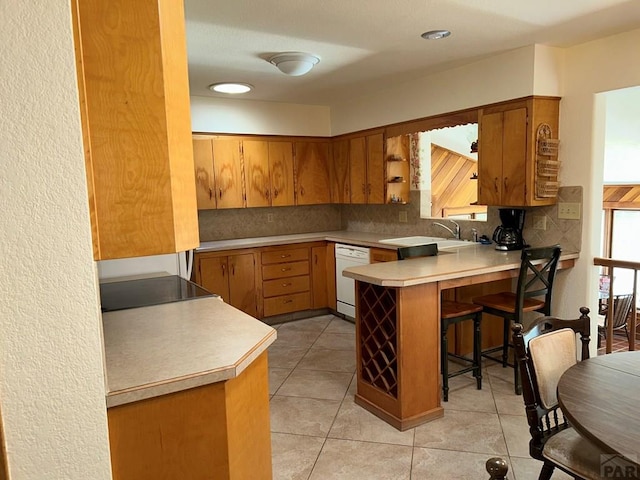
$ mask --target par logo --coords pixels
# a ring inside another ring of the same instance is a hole
[[[600,474],[602,479],[640,479],[640,466],[636,463],[637,461],[636,455],[628,455],[624,456],[613,454],[602,454],[600,457]]]

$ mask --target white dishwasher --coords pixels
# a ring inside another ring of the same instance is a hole
[[[338,312],[355,319],[355,281],[342,275],[343,270],[348,267],[370,264],[370,253],[369,248],[342,244],[335,244],[336,278],[337,310]]]

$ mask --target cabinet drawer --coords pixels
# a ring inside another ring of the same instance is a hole
[[[279,278],[284,278],[310,274],[309,273],[309,262],[307,261],[285,263],[263,266],[262,268],[263,280],[267,280]]]
[[[263,282],[263,297],[272,297],[282,295],[286,295],[301,292],[310,291],[310,277],[306,275],[304,276],[292,277],[288,278],[271,280]]]
[[[311,305],[311,300],[309,291],[302,293],[298,293],[294,294],[269,298],[264,299],[264,316],[270,316],[287,313],[306,310],[310,309]]]
[[[265,252],[262,253],[262,264],[264,265],[285,262],[294,262],[302,260],[309,260],[309,248],[290,248],[292,249],[287,249]]]

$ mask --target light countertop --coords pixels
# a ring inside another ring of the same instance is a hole
[[[379,243],[381,240],[400,236],[388,233],[384,234],[360,232],[348,231],[331,231],[295,234],[228,240],[206,242],[202,242],[200,246],[194,250],[197,252],[207,252],[246,248],[256,248],[277,245],[301,243],[317,241],[331,241],[341,243],[351,244],[368,247],[373,247],[391,249],[396,249],[397,246]]]
[[[421,284],[467,277],[516,269],[521,265],[521,251],[504,252],[495,250],[493,245],[484,245],[477,243],[469,246],[451,248],[441,252],[436,256],[410,259],[401,261],[378,263],[347,268],[343,272],[344,276],[357,280],[377,285],[395,287],[404,287]],[[575,252],[563,252],[560,259],[567,260],[579,258],[579,254]]]
[[[276,339],[276,330],[237,309],[226,304],[219,297],[207,297],[172,303],[103,313],[104,337],[107,384],[107,408],[140,400],[230,379],[236,377]]]
[[[378,263],[348,268],[344,272],[344,276],[382,286],[402,287],[515,269],[520,267],[521,250],[508,252],[496,251],[493,244],[489,245],[469,242],[468,245],[440,248],[438,256],[412,259],[410,261]],[[210,252],[246,248],[257,248],[266,246],[290,244],[317,241],[330,241],[368,247],[395,249],[399,246],[379,241],[399,236],[388,233],[383,234],[349,231],[320,232],[229,240],[203,242],[196,252]],[[573,251],[563,252],[560,260],[579,259],[579,253]]]

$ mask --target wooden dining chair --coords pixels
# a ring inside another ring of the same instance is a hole
[[[529,448],[531,457],[544,462],[538,480],[546,480],[550,479],[556,467],[575,478],[582,479],[600,479],[600,451],[586,439],[578,434],[568,423],[558,405],[557,396],[557,385],[561,375],[569,368],[577,363],[576,335],[580,336],[582,361],[589,357],[590,326],[589,309],[582,306],[580,318],[573,320],[567,320],[551,317],[543,317],[536,320],[526,332],[520,323],[513,324],[513,342],[517,366],[521,374],[523,399],[531,437]]]
[[[560,246],[555,245],[549,247],[523,248],[521,255],[521,263],[515,292],[502,292],[473,298],[473,303],[481,305],[485,313],[503,318],[503,340],[502,345],[481,351],[482,357],[501,363],[505,367],[514,367],[514,388],[516,394],[520,394],[521,390],[518,370],[513,363],[509,363],[510,333],[511,322],[522,323],[526,312],[537,312],[550,316],[553,286],[561,250]],[[493,356],[497,351],[502,355],[498,358]]]
[[[633,305],[633,294],[626,295],[618,295],[614,296],[613,309],[613,331],[624,329],[628,342],[629,340],[629,333],[627,327],[627,321]],[[602,340],[606,339],[608,316],[609,303],[607,298],[607,302],[602,305],[599,311],[599,313],[605,316],[605,321],[604,326],[598,326],[598,332],[597,347],[600,348]]]
[[[482,306],[448,300],[441,300],[440,320],[441,340],[441,354],[440,358],[443,389],[443,400],[448,401],[449,386],[448,379],[472,371],[477,383],[477,389],[481,391],[482,385],[481,360],[481,324]],[[473,348],[472,359],[453,353],[448,353],[448,345],[447,332],[450,325],[473,320]],[[434,256],[438,254],[437,243],[398,248],[397,253],[398,260],[402,260],[417,257]],[[454,372],[449,372],[448,363],[449,356],[469,363],[469,366],[459,369]]]

